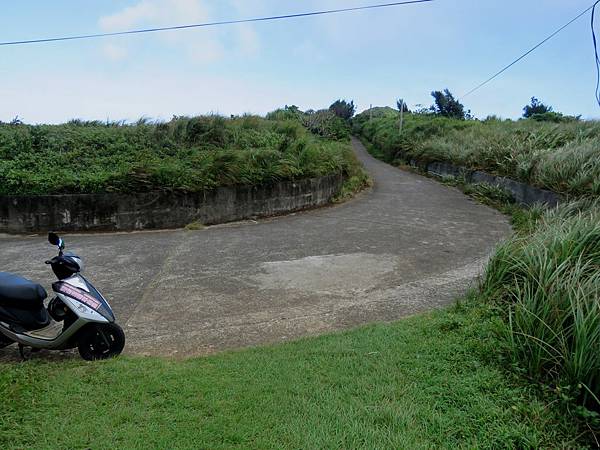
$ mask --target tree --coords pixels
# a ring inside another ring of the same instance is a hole
[[[399,98],[396,103],[398,111],[404,112],[405,113],[409,113],[410,111],[408,107],[406,102],[403,100],[405,99]]]
[[[464,120],[469,116],[465,111],[464,106],[459,101],[455,99],[452,93],[447,88],[443,91],[433,91],[431,94],[434,99],[435,103],[432,107],[432,110],[438,115],[446,117]]]
[[[435,107],[433,106],[427,107],[422,104],[416,104],[415,107],[415,111],[414,109],[413,114],[424,115],[430,115],[435,114]]]
[[[348,102],[345,100],[336,100],[328,109],[333,112],[336,116],[348,121],[354,116],[356,109],[353,101]]]
[[[552,107],[541,102],[535,97],[531,97],[531,103],[523,108],[523,118],[530,118],[535,115],[548,113],[553,111]]]

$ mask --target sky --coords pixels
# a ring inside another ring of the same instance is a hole
[[[323,109],[339,98],[354,100],[359,110],[374,106],[395,105],[396,98],[404,98],[410,106],[432,104],[431,91],[449,88],[458,98],[592,4],[592,0],[439,0],[429,3],[317,17],[79,41],[0,47],[0,121],[8,121],[17,116],[28,123],[60,123],[74,118],[133,121],[141,117],[167,121],[174,115],[265,113],[284,105],[297,105],[302,109]],[[5,41],[164,26],[273,15],[383,3],[379,0],[58,0],[1,0],[0,41]],[[518,118],[533,95],[564,113],[589,118],[600,118],[600,108],[594,98],[596,75],[589,13],[493,82],[461,101],[480,119],[492,114],[507,118]]]

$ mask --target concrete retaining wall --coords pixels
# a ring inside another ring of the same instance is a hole
[[[495,176],[481,171],[474,171],[447,163],[437,162],[426,164],[424,170],[433,175],[441,177],[447,176],[460,177],[464,177],[465,181],[469,183],[485,183],[500,187],[512,194],[516,202],[529,206],[538,203],[550,206],[555,206],[563,201],[563,197],[554,192],[537,188],[508,178]],[[411,163],[412,166],[424,169],[421,165]]]
[[[130,231],[134,230],[179,228],[196,221],[206,225],[277,215],[328,204],[340,191],[344,180],[342,174],[324,177],[290,182],[281,182],[270,185],[225,187],[197,193],[156,192],[133,194],[90,194],[34,196],[0,196],[0,232],[11,233],[59,231]]]

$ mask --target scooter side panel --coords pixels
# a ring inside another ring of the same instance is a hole
[[[67,305],[75,314],[89,322],[107,323],[109,322],[105,317],[88,305],[88,303],[85,303],[78,299],[77,300],[68,295],[62,293],[57,291],[57,294],[61,301]],[[92,305],[93,306],[92,302],[88,302]]]
[[[110,307],[106,301],[96,289],[81,276],[77,275],[68,279],[57,282],[52,285],[53,289],[60,297],[64,302],[64,298],[70,299],[68,305],[77,315],[88,317],[93,321],[104,322],[114,322],[115,318]],[[102,318],[99,321],[98,317]]]

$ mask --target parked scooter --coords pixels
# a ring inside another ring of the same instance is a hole
[[[56,295],[45,309],[43,301],[48,295],[42,286],[19,276],[0,272],[0,349],[17,342],[22,357],[25,359],[23,349],[30,346],[34,352],[41,349],[62,350],[77,347],[82,358],[86,360],[98,360],[118,356],[125,346],[125,337],[122,329],[115,321],[114,314],[108,302],[92,284],[81,275],[83,264],[81,258],[71,253],[64,253],[64,242],[56,233],[49,233],[48,241],[59,248],[59,254],[45,263],[50,265],[59,281],[53,283],[52,288]]]

